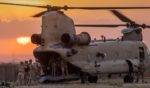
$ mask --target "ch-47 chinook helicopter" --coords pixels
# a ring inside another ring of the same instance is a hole
[[[66,6],[62,7],[56,6],[53,7],[48,5],[46,6],[40,6],[20,4],[8,3],[0,3],[1,4],[11,5],[24,6],[34,7],[47,9],[47,11],[41,12],[32,17],[38,17],[42,16],[42,29],[41,34],[32,34],[31,39],[32,43],[38,45],[38,47],[34,49],[33,53],[36,58],[42,64],[43,70],[46,75],[50,75],[49,80],[54,81],[68,80],[71,79],[71,75],[74,75],[80,78],[82,82],[88,81],[91,83],[96,83],[98,79],[98,74],[108,74],[109,76],[115,74],[126,74],[124,78],[124,82],[129,82],[129,83],[134,81],[134,77],[138,70],[136,66],[140,65],[139,64],[141,59],[142,59],[147,70],[150,66],[150,55],[147,47],[143,42],[142,29],[146,28],[150,28],[150,26],[143,24],[139,24],[131,20],[116,10],[121,9],[150,9],[150,7],[70,7]],[[122,21],[127,23],[125,24],[121,24],[113,25],[115,24],[97,25],[74,25],[74,21],[60,10],[68,10],[70,9],[95,10],[109,10]],[[122,31],[123,35],[121,39],[117,39],[109,40],[104,37],[100,40],[91,40],[90,36],[86,31],[76,35],[75,26],[80,27],[118,27],[123,26],[128,27]]]

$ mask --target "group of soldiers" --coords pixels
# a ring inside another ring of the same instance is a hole
[[[38,81],[40,78],[40,76],[47,75],[53,76],[54,77],[59,76],[63,76],[63,77],[68,75],[69,74],[68,69],[67,61],[66,63],[64,60],[56,59],[52,59],[50,60],[49,61],[49,65],[46,67],[41,66],[39,62],[37,61],[33,63],[32,60],[24,61],[25,62],[20,62],[18,69],[18,75],[17,82],[15,82],[19,85],[30,85],[38,83]]]
[[[49,60],[49,63],[46,69],[47,69],[48,73],[48,75],[55,76],[53,77],[58,76],[67,76],[69,74],[68,69],[67,61],[66,63],[65,61],[60,59],[59,57],[59,59],[57,58],[55,59],[53,59]],[[45,73],[47,73],[46,71]]]
[[[29,85],[37,83],[37,82],[39,78],[42,73],[42,69],[40,64],[38,62],[34,62],[34,64],[31,59],[28,61],[21,62],[23,61],[21,61],[18,68],[18,75],[17,82],[15,82],[19,85]]]

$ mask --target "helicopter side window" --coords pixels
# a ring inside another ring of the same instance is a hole
[[[100,52],[96,53],[96,56],[97,58],[100,57],[103,59],[104,59],[105,55],[104,53],[98,53]]]
[[[147,49],[148,56],[150,56],[150,52],[148,48]]]
[[[144,47],[139,47],[139,55],[140,59],[145,59],[145,56]]]

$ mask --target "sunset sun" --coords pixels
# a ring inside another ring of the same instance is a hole
[[[19,37],[16,39],[17,43],[18,43],[22,45],[28,45],[26,44],[30,43],[30,37]]]

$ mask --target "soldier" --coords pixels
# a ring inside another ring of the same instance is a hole
[[[31,84],[33,83],[34,75],[34,68],[32,62],[32,60],[30,58],[28,66],[29,70],[28,83]]]
[[[143,60],[140,60],[140,62],[138,68],[137,78],[136,83],[137,81],[138,83],[140,76],[143,84],[144,81],[144,76],[145,66]]]
[[[30,70],[28,61],[25,61],[24,67],[25,73],[24,79],[25,81],[25,85],[28,85],[29,83],[29,70]]]
[[[32,77],[35,83],[37,83],[38,80],[41,74],[43,74],[42,68],[39,62],[35,61],[37,62],[33,63],[33,76]]]
[[[53,61],[54,60],[50,59],[48,64],[48,68],[46,69],[49,69],[49,74],[52,75],[53,74],[52,71],[52,65]]]
[[[68,68],[67,63],[63,60],[61,60],[61,66],[62,76],[68,75]]]
[[[65,72],[64,61],[62,60],[60,61],[61,65],[60,67],[61,67],[62,76],[65,76]]]
[[[17,84],[20,85],[24,85],[24,77],[25,76],[24,72],[25,74],[24,69],[24,63],[22,62],[20,62],[19,69],[18,68],[18,73]]]
[[[54,60],[52,64],[51,62],[52,66],[52,75],[55,76],[56,76],[56,72],[57,68],[56,70],[57,66],[57,65],[55,61]]]

